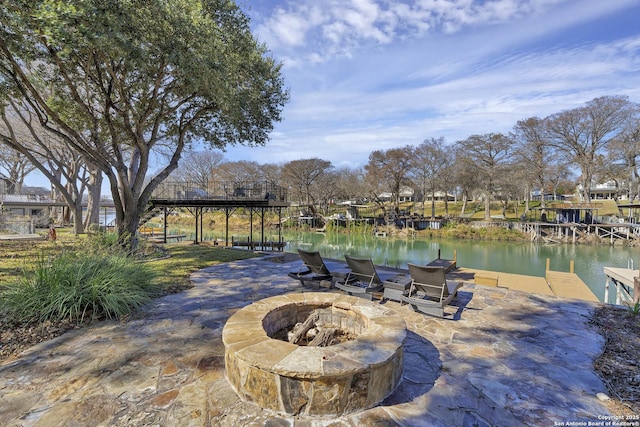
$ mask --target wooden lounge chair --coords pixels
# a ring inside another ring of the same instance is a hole
[[[335,287],[344,291],[351,295],[358,296],[372,301],[374,292],[382,291],[384,285],[383,282],[398,276],[399,273],[390,271],[377,271],[375,266],[370,258],[356,258],[345,254],[345,259],[350,270],[345,279],[338,279],[335,283]]]
[[[447,282],[445,275],[445,268],[441,267],[436,267],[422,266],[408,263],[408,267],[412,280],[408,294],[401,298],[402,302],[410,304],[415,311],[424,313],[430,315],[444,317],[444,307],[450,303],[463,283],[457,282]]]
[[[307,251],[298,249],[299,255],[303,263],[298,271],[288,273],[289,276],[300,281],[303,286],[310,286],[315,288],[319,288],[322,281],[328,281],[332,288],[336,278],[333,273],[346,275],[347,267],[345,263],[331,262],[326,262],[322,257],[318,251]]]

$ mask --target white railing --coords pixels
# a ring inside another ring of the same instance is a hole
[[[627,286],[614,278],[607,275],[605,285],[604,298],[603,300],[605,303],[609,303],[610,282],[614,282],[613,283],[616,289],[616,305],[633,305],[634,303],[633,288],[629,289],[628,290]]]

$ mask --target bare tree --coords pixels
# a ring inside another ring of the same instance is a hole
[[[315,195],[314,198],[320,207],[321,212],[323,215],[327,215],[332,201],[334,201],[339,193],[339,190],[337,185],[338,175],[335,170],[328,170],[327,172],[320,175],[315,181],[312,186],[312,193]]]
[[[367,191],[364,185],[364,172],[362,168],[353,168],[344,166],[336,169],[336,180],[335,184],[337,192],[336,196],[338,200],[346,201],[350,201],[364,198],[367,193]]]
[[[279,183],[281,180],[282,169],[282,165],[270,163],[261,165],[261,173],[263,178],[267,181],[271,183]]]
[[[565,111],[552,115],[545,119],[550,143],[566,154],[581,170],[580,183],[582,201],[590,201],[591,188],[597,162],[597,155],[602,154],[610,142],[616,138],[628,122],[636,107],[626,96],[604,96],[589,101],[585,106]]]
[[[549,166],[547,177],[547,181],[553,195],[553,200],[558,200],[562,194],[565,194],[567,190],[574,191],[576,186],[575,176],[570,167],[570,162],[566,161],[564,162],[554,163]]]
[[[467,172],[472,174],[483,192],[484,206],[484,217],[487,221],[491,219],[490,208],[490,202],[495,198],[495,194],[501,190],[500,185],[501,176],[508,172],[509,167],[512,161],[513,149],[513,143],[509,138],[502,134],[490,133],[492,134],[474,135],[466,139],[456,143],[458,151],[460,155],[461,166],[466,168]]]
[[[467,209],[467,203],[472,197],[478,187],[479,184],[472,170],[466,167],[468,162],[464,152],[463,154],[456,149],[457,143],[454,147],[454,162],[451,169],[452,171],[452,182],[454,182],[457,187],[462,199],[462,205],[460,215],[465,217]]]
[[[540,191],[541,197],[541,207],[545,209],[545,200],[544,195],[547,184],[547,177],[549,168],[551,164],[557,162],[558,158],[555,154],[552,146],[548,140],[545,121],[537,117],[532,117],[517,122],[511,135],[516,144],[516,156],[521,166],[522,170],[526,172],[523,177],[526,181],[536,187]],[[524,212],[528,212],[528,202]]]
[[[60,221],[69,223],[73,219],[75,234],[85,231],[82,219],[83,207],[83,195],[92,174],[100,176],[91,178],[94,184],[90,189],[92,193],[89,202],[87,223],[98,220],[95,214],[99,205],[99,200],[101,180],[101,171],[95,168],[91,170],[87,168],[87,162],[82,154],[72,149],[53,133],[44,131],[39,121],[23,104],[16,104],[16,100],[10,99],[0,113],[0,142],[11,149],[18,151],[49,180],[53,188],[52,199],[66,202],[67,207],[60,216]]]
[[[283,183],[290,188],[290,196],[295,197],[301,202],[305,203],[315,213],[315,207],[317,194],[313,193],[313,186],[322,176],[330,172],[333,168],[331,162],[317,158],[310,158],[312,159],[296,160],[284,164],[282,171],[282,175]]]
[[[415,148],[412,159],[412,175],[419,184],[423,194],[422,206],[423,216],[425,208],[424,200],[428,190],[431,196],[431,217],[435,218],[435,201],[436,191],[440,190],[445,193],[445,201],[447,197],[446,172],[454,162],[454,158],[451,147],[446,145],[444,138],[432,138],[426,140]]]
[[[184,156],[178,168],[171,174],[171,178],[179,181],[192,183],[195,187],[204,189],[208,187],[210,181],[213,181],[216,174],[216,169],[218,169],[224,160],[223,153],[219,151],[207,150],[205,151],[188,151]]]
[[[620,181],[626,184],[625,192],[629,201],[633,201],[640,196],[640,174],[638,160],[640,156],[640,118],[637,110],[635,113],[624,126],[619,134],[610,142],[607,152],[607,156],[617,167],[610,172],[617,177]]]
[[[256,162],[252,161],[246,161],[225,162],[221,163],[218,168],[214,171],[214,176],[216,181],[228,181],[237,182],[262,180],[264,178],[262,174],[262,166]]]
[[[6,179],[9,184],[6,189],[7,194],[21,194],[24,181],[27,175],[37,168],[30,162],[28,158],[18,151],[14,150],[7,146],[0,144],[0,172]]]
[[[365,168],[367,172],[367,180],[380,183],[386,187],[386,191],[390,191],[394,210],[397,214],[399,210],[399,197],[401,188],[411,184],[409,177],[411,170],[413,154],[413,147],[409,146],[391,149],[385,151],[379,150],[372,152],[369,156],[369,161]]]

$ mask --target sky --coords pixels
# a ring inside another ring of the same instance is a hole
[[[364,167],[372,151],[419,144],[427,139],[444,137],[448,144],[475,134],[511,131],[516,122],[535,116],[541,117],[580,106],[601,95],[627,95],[631,101],[640,102],[640,0],[413,0],[397,1],[375,0],[239,0],[239,5],[250,18],[254,34],[283,65],[283,75],[291,97],[266,146],[256,148],[230,147],[224,155],[226,160],[248,160],[260,163],[283,163],[298,159],[319,158],[330,161],[335,166]]]
[[[299,159],[319,158],[330,161],[335,167],[362,167],[372,151],[420,144],[426,139],[443,137],[448,144],[475,134],[510,132],[517,121],[536,116],[542,118],[561,111],[578,107],[599,96],[626,95],[631,101],[640,102],[640,0],[237,0],[240,7],[250,19],[251,28],[258,40],[265,44],[274,58],[283,64],[283,78],[291,96],[267,144],[262,147],[229,146],[223,157],[228,161],[244,160],[280,164]]]

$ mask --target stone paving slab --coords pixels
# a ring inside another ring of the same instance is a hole
[[[73,331],[25,351],[18,358],[0,363],[0,426],[416,426],[554,426],[560,423],[597,421],[610,413],[595,395],[606,389],[593,370],[593,361],[602,350],[603,339],[587,321],[596,306],[592,303],[465,284],[444,320],[423,315],[392,301],[382,301],[406,320],[408,331],[405,343],[403,380],[393,394],[377,407],[333,420],[284,416],[239,399],[225,377],[222,331],[227,319],[240,308],[265,297],[303,291],[299,281],[286,276],[301,262],[278,263],[263,259],[253,259],[205,268],[192,275],[195,288],[157,300],[127,323],[104,322],[82,330]]]

